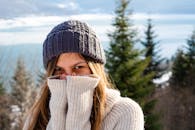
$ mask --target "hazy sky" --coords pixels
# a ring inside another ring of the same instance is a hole
[[[69,19],[76,19],[84,21],[90,24],[94,28],[104,45],[105,49],[108,45],[109,39],[108,40],[107,33],[113,30],[111,24],[115,15],[114,10],[119,3],[115,0],[41,0],[0,0],[0,45],[15,44],[25,44],[34,43],[41,44],[49,31],[50,31],[52,27],[59,23]],[[146,20],[149,17],[153,19],[153,21],[155,32],[158,35],[157,40],[160,41],[160,46],[162,50],[162,55],[168,57],[169,57],[175,52],[177,48],[180,48],[184,46],[187,38],[191,35],[193,29],[195,29],[195,0],[132,0],[128,8],[133,10],[133,17],[134,23],[138,30],[140,39],[144,38],[143,37],[143,31],[145,30]]]

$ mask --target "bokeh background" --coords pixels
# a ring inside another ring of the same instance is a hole
[[[110,42],[108,34],[113,32],[115,28],[113,25],[116,15],[115,11],[120,4],[121,0],[41,0],[0,0],[0,81],[1,85],[0,108],[0,130],[17,129],[21,129],[21,123],[24,118],[24,114],[26,111],[25,105],[30,107],[40,89],[43,82],[45,71],[42,64],[42,44],[49,31],[56,25],[66,20],[75,19],[87,22],[97,33],[105,50],[109,50]],[[161,129],[168,130],[194,130],[195,116],[195,107],[192,105],[195,100],[191,89],[194,84],[191,84],[190,89],[186,89],[187,87],[181,87],[185,89],[173,90],[172,91],[170,80],[173,75],[173,66],[179,50],[183,50],[182,54],[188,51],[187,41],[191,39],[192,41],[195,40],[194,32],[195,28],[195,1],[193,0],[137,0],[132,0],[128,5],[127,11],[133,13],[128,16],[137,32],[137,41],[134,45],[136,49],[142,50],[144,47],[141,43],[145,38],[145,32],[147,29],[148,23],[148,19],[151,19],[155,36],[154,42],[158,42],[158,54],[165,60],[160,64],[167,69],[160,78],[153,80],[156,86],[155,91],[149,96],[159,100],[152,112],[159,114],[159,121],[161,125]],[[13,101],[13,98],[15,98],[19,95],[20,89],[25,90],[23,93],[27,94],[26,98],[18,97],[18,101]],[[26,86],[32,86],[27,88],[23,88],[16,82],[21,79],[25,80]],[[195,79],[194,75],[192,75],[191,79]]]

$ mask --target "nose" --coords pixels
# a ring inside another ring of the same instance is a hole
[[[76,76],[76,73],[74,72],[68,72],[70,73],[65,72],[60,75],[60,79],[66,79],[66,76]]]
[[[66,79],[66,76],[68,76],[64,73],[60,75],[60,79]]]

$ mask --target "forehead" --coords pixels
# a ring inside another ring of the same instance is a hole
[[[81,62],[81,61],[85,61],[84,57],[80,54],[78,53],[62,53],[59,57],[57,63],[57,65],[61,65],[59,66],[63,65],[62,66],[71,64],[75,64]]]

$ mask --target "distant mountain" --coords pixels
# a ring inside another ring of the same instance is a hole
[[[13,76],[17,61],[19,57],[23,58],[25,65],[27,69],[32,75],[35,80],[37,78],[37,74],[39,71],[43,71],[42,56],[42,44],[22,44],[20,45],[0,45],[0,75],[3,80],[4,80],[4,84],[9,86],[9,82],[11,81],[12,76]]]

